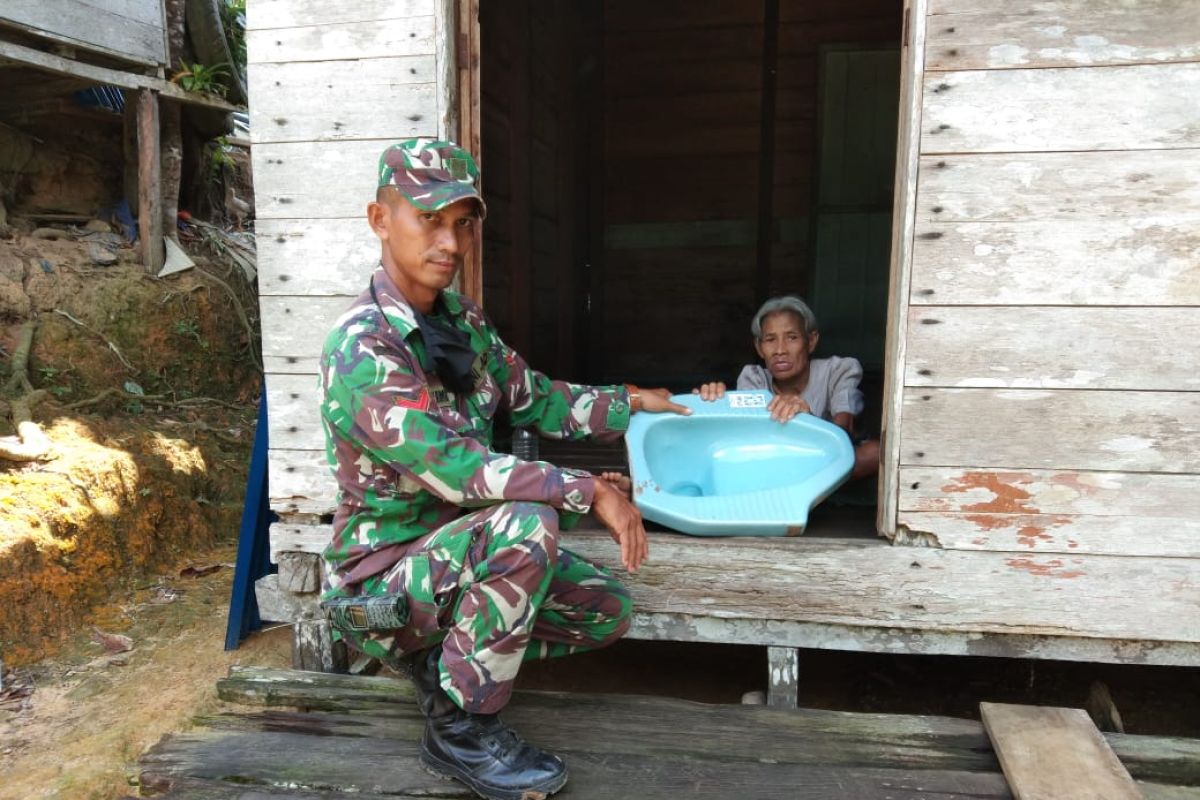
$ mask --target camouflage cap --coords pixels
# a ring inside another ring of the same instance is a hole
[[[378,166],[378,187],[393,185],[415,206],[422,211],[437,211],[463,198],[475,198],[478,202],[481,216],[486,215],[486,208],[476,186],[480,171],[470,153],[453,142],[422,137],[398,142],[386,148],[380,156]]]

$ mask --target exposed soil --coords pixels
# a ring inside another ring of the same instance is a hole
[[[0,244],[0,344],[4,357],[0,386],[7,384],[19,331],[36,322],[27,376],[34,389],[45,393],[32,412],[53,445],[48,458],[26,464],[0,460],[0,653],[5,670],[0,693],[0,798],[115,798],[130,794],[127,770],[141,751],[215,702],[215,682],[233,662],[280,665],[290,660],[287,630],[257,636],[233,654],[222,651],[233,569],[223,566],[202,577],[180,577],[186,564],[220,565],[233,563],[261,379],[250,355],[257,333],[254,288],[236,268],[193,252],[198,268],[161,279],[145,274],[129,248],[117,248],[118,265],[97,267],[88,252],[89,238],[76,229],[59,241],[31,237],[27,228]],[[129,637],[132,650],[110,654],[95,639],[123,648],[121,636]],[[0,435],[14,432],[3,420]]]
[[[93,268],[86,241],[49,241],[20,235],[0,243],[0,346],[5,350],[7,374],[20,329],[36,323],[28,371],[31,386],[45,393],[32,412],[53,444],[48,458],[28,463],[0,461],[0,649],[6,664],[14,667],[54,652],[58,638],[88,620],[92,607],[185,552],[213,545],[237,528],[260,381],[247,356],[254,335],[241,320],[255,306],[251,284],[203,258],[196,269],[163,279],[148,276],[136,263]],[[128,262],[133,251],[124,248],[117,253]],[[0,421],[0,436],[13,430]]]
[[[232,565],[237,547],[229,542],[173,561],[166,570],[146,575],[135,589],[123,591],[91,613],[92,624],[105,633],[130,637],[132,650],[111,654],[93,640],[91,626],[77,628],[61,639],[55,657],[6,673],[4,687],[15,696],[0,705],[0,800],[62,799],[108,800],[137,794],[131,782],[137,757],[166,733],[188,729],[192,717],[218,708],[214,683],[233,665],[286,666],[290,663],[290,631],[285,627],[253,635],[236,651],[224,652],[223,646],[233,569],[227,566],[200,577],[180,577],[180,572],[188,566]]]

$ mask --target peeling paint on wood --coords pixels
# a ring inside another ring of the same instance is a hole
[[[1015,569],[1023,570],[1035,575],[1053,578],[1069,579],[1083,577],[1087,573],[1081,569],[1084,562],[1079,559],[1072,559],[1071,563],[1074,568],[1067,567],[1063,559],[1054,558],[1048,559],[1040,559],[1032,557],[1010,557],[1004,562],[1009,566]]]

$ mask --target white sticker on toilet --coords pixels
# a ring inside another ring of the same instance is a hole
[[[767,396],[759,394],[739,394],[735,393],[728,395],[730,408],[765,408],[767,405]]]

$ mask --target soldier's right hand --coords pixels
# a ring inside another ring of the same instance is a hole
[[[595,491],[592,508],[596,516],[608,529],[613,539],[620,545],[622,563],[629,572],[635,572],[648,555],[648,543],[641,515],[637,508],[615,488],[602,478],[595,481]]]

